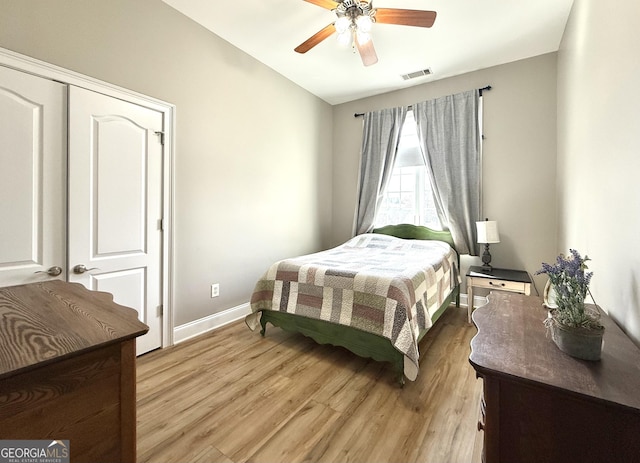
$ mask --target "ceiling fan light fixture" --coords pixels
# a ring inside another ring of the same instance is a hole
[[[337,18],[334,25],[338,34],[342,34],[346,32],[350,29],[351,23],[350,19],[345,16],[342,16]]]
[[[338,44],[341,46],[346,47],[350,46],[352,42],[352,36],[351,32],[348,28],[347,30],[343,32],[338,34],[337,37]]]
[[[343,0],[334,11],[337,17],[334,25],[335,29],[338,34],[337,39],[338,43],[342,46],[351,46],[355,49],[355,39],[361,46],[371,41],[371,37],[370,33],[372,28],[374,11],[372,11],[369,2],[353,0]]]
[[[350,44],[360,55],[365,66],[375,64],[378,60],[371,35],[372,24],[377,23],[401,25],[419,27],[431,27],[435,20],[437,13],[433,11],[400,9],[396,8],[374,8],[371,0],[304,0],[333,12],[336,16],[336,20],[313,35],[293,50],[299,53],[305,53],[320,43],[334,33],[338,32],[338,41],[343,44]]]
[[[363,16],[359,16],[355,19],[355,23],[358,31],[364,33],[369,33],[371,30],[373,22],[370,16],[368,15],[361,15]]]

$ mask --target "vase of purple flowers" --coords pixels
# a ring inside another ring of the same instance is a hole
[[[588,294],[592,298],[589,287],[593,273],[587,271],[586,262],[590,259],[586,256],[582,257],[578,251],[571,249],[568,256],[560,254],[554,264],[543,263],[541,268],[535,274],[546,274],[555,293],[555,308],[551,309],[545,323],[549,330],[553,340],[560,350],[574,357],[586,360],[600,360],[604,328],[600,322],[600,314],[596,306],[586,305],[585,300]]]

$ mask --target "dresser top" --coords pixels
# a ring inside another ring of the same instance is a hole
[[[147,332],[149,327],[139,321],[135,310],[114,303],[112,295],[104,292],[90,291],[80,284],[54,280],[46,282],[0,288],[0,379],[14,375],[35,367],[61,360],[86,351],[139,336]]]
[[[547,315],[547,310],[542,304],[542,298],[502,292],[493,292],[488,297],[489,303],[475,310],[472,317],[478,332],[471,342],[470,362],[479,373],[508,377],[515,381],[523,381],[543,387],[557,388],[596,400],[604,401],[640,410],[640,350],[604,312],[601,321],[605,328],[603,349],[600,361],[587,361],[574,358],[560,351],[549,336],[543,323]]]

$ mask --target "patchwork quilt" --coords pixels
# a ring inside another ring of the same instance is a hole
[[[257,283],[251,298],[251,313],[245,321],[252,330],[258,326],[261,310],[279,311],[348,326],[387,338],[405,357],[405,376],[412,381],[417,377],[419,353],[418,348],[418,334],[432,326],[432,316],[460,281],[455,251],[446,243],[440,241],[406,240],[382,234],[362,234],[335,248],[317,253],[284,260],[274,263]]]

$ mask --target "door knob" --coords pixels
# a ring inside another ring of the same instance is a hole
[[[43,271],[37,271],[33,273],[46,273],[50,276],[54,276],[52,277],[59,276],[62,272],[62,268],[58,266],[54,266],[47,269],[49,270]]]
[[[87,267],[83,264],[79,264],[73,267],[73,272],[76,274],[82,274],[88,271],[99,269],[97,268],[85,268]]]

